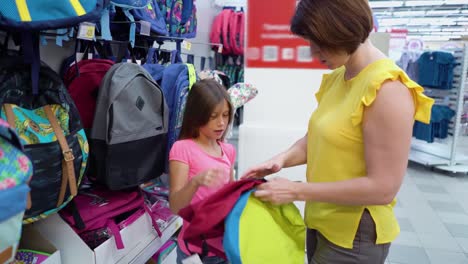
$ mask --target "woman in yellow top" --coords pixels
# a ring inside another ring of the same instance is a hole
[[[396,195],[401,185],[406,171],[414,120],[429,123],[433,100],[423,95],[423,88],[413,81],[369,41],[368,37],[373,28],[373,17],[367,0],[300,0],[290,28],[293,33],[309,41],[313,56],[334,71],[324,75],[320,88],[316,95],[318,107],[310,118],[307,134],[288,149],[262,164],[248,170],[243,177],[262,177],[279,171],[284,168],[307,163],[307,183],[292,182],[285,179],[278,178],[260,186],[255,194],[263,200],[278,204],[300,200],[306,201],[305,220],[308,227],[307,251],[310,263],[384,263],[390,244],[399,235],[399,227],[393,211]]]

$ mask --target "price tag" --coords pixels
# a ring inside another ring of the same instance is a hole
[[[140,21],[139,20],[140,26],[140,35],[150,36],[151,27],[151,23],[147,21],[142,21],[144,20]]]
[[[182,264],[203,264],[203,263],[198,255],[199,254],[194,254],[196,255],[193,255],[183,260],[182,259]]]
[[[182,48],[183,48],[190,51],[191,49],[192,44],[189,42],[185,40],[182,42]]]
[[[222,53],[223,49],[223,45],[219,45],[218,48],[218,53]]]
[[[84,22],[80,24],[77,38],[85,40],[94,40],[95,34],[95,24],[87,22]]]

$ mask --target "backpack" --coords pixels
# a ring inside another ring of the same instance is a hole
[[[165,158],[166,166],[166,171],[168,171],[168,158],[170,149],[176,140],[178,140],[182,124],[188,93],[193,85],[197,80],[196,70],[192,64],[175,63],[167,66],[163,73],[162,86],[162,90],[166,99],[169,111],[169,124],[167,150]]]
[[[205,257],[210,252],[222,258],[227,259],[223,249],[219,249],[211,246],[206,243],[206,239],[223,238],[225,231],[225,220],[242,194],[252,189],[256,186],[265,182],[263,179],[247,179],[229,183],[212,195],[197,203],[189,205],[179,211],[179,216],[189,223],[184,233],[182,239],[187,245],[191,244],[202,248],[203,252],[189,252],[201,254],[201,258]],[[252,262],[255,263],[268,263],[266,262]],[[192,251],[190,247],[187,250]]]
[[[231,16],[230,15],[229,27],[229,31],[230,37],[229,35],[231,53],[235,55],[243,55],[244,53],[244,37],[245,31],[244,33],[245,28],[244,13],[242,12],[233,12]]]
[[[160,8],[156,0],[151,0],[146,7],[141,9],[133,9],[132,12],[133,16],[138,20],[146,21],[150,23],[152,32],[158,35],[164,35],[162,36],[168,35],[167,26],[166,28],[165,18],[161,12]],[[137,27],[138,31],[140,31],[142,26],[138,22]]]
[[[95,115],[91,132],[91,146],[92,150],[90,171],[89,175],[112,190],[118,190],[137,186],[161,175],[164,169],[167,139],[169,111],[162,90],[147,71],[139,65],[131,63],[117,63],[107,72],[102,81],[98,96]]]
[[[77,194],[77,190],[86,168],[89,149],[86,135],[82,127],[77,109],[58,75],[46,65],[42,65],[39,70],[40,76],[38,87],[38,94],[34,96],[30,85],[31,75],[28,65],[18,61],[17,57],[3,59],[0,63],[1,77],[0,94],[1,118],[8,120],[11,127],[15,129],[24,147],[26,155],[33,161],[34,167],[33,176],[30,183],[32,207],[25,212],[24,223],[30,223],[45,217],[60,210]]]
[[[251,190],[242,194],[225,220],[225,228],[223,240],[223,246],[230,264],[255,263],[303,263],[305,251],[305,242],[306,228],[302,217],[297,207],[292,203],[281,205],[275,205],[263,202],[251,194],[255,190]]]
[[[136,25],[134,17],[130,11],[137,9],[143,9],[148,6],[151,0],[110,0],[110,4],[108,8],[104,9],[103,14],[100,21],[101,27],[101,35],[103,39],[111,41],[112,39],[110,23],[110,19],[115,15],[116,11],[116,7],[120,8],[130,23],[129,28],[129,40],[132,46],[134,45],[135,39]],[[112,32],[120,31],[121,27],[117,26],[113,26]]]
[[[0,118],[0,213],[0,232],[1,236],[0,243],[0,263],[8,263],[14,258],[18,243],[20,239],[22,227],[22,221],[24,212],[27,207],[28,194],[29,190],[27,183],[30,179],[32,174],[32,164],[28,157],[23,152],[23,148],[17,135],[10,127],[6,121]]]
[[[95,21],[101,18],[102,10],[107,4],[108,0],[81,0],[67,1],[45,0],[37,0],[33,1],[4,1],[0,7],[0,27],[9,28],[22,31],[53,29],[63,28],[73,26],[85,21]]]
[[[160,9],[165,19],[168,32],[171,37],[190,38],[195,38],[197,29],[197,21],[195,1],[193,0],[160,0],[159,3]]]
[[[235,12],[231,9],[224,9],[215,17],[210,34],[210,40],[212,43],[221,44],[223,45],[222,54],[233,54],[233,49],[231,39],[231,35],[234,35],[230,32],[232,27],[231,22],[233,19],[231,18],[235,16]],[[213,46],[212,48],[217,52],[218,46]]]
[[[79,112],[84,129],[91,129],[94,117],[99,87],[103,78],[107,72],[114,64],[114,62],[110,60],[100,59],[91,59],[89,60],[85,59],[78,62],[77,66],[69,67],[64,77],[64,82]]]
[[[94,189],[90,190],[86,190],[80,193],[67,208],[60,213],[62,217],[86,243],[90,248],[94,249],[113,236],[114,236],[117,249],[123,249],[124,245],[120,233],[121,230],[133,223],[148,211],[143,198],[138,191],[127,192],[119,191],[111,191],[104,189]],[[153,223],[159,236],[161,235],[157,226]]]

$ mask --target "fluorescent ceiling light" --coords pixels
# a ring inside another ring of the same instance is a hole
[[[407,1],[405,2],[405,6],[409,7],[416,6],[428,6],[443,5],[444,3],[444,1],[425,1],[419,0],[421,1]]]
[[[457,10],[428,10],[426,14],[429,15],[446,15],[459,14],[459,11]]]
[[[467,1],[465,0],[446,0],[443,2],[447,5],[454,5],[467,4]]]
[[[459,21],[458,20],[457,25],[468,25],[468,22],[466,21]]]
[[[461,27],[459,28],[443,28],[442,31],[449,32],[462,32],[466,31],[466,29]]]
[[[440,31],[439,29],[427,28],[420,28],[414,31],[421,32],[436,32]]]
[[[396,11],[392,13],[395,15],[393,16],[418,16],[425,15],[426,13],[426,11]]]
[[[403,1],[373,1],[369,2],[371,8],[377,8],[394,7],[398,7],[403,5]]]
[[[450,36],[434,36],[429,35],[425,36],[422,36],[422,39],[426,41],[448,41],[450,38]]]
[[[403,24],[407,24],[410,20],[407,18],[390,18],[386,19],[383,19],[379,21],[379,24],[384,25],[390,25]]]

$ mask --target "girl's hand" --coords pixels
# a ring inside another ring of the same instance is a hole
[[[275,157],[261,164],[251,168],[241,176],[242,179],[253,178],[262,178],[269,175],[280,171],[283,167],[283,162],[282,158],[278,157]]]
[[[298,200],[298,185],[301,183],[291,181],[283,178],[275,178],[268,182],[260,185],[257,187],[257,191],[255,191],[254,195],[263,201],[278,205],[292,202]]]
[[[211,188],[221,186],[223,182],[222,178],[223,174],[221,169],[209,169],[195,176],[192,180],[196,185],[198,187],[203,186]]]

